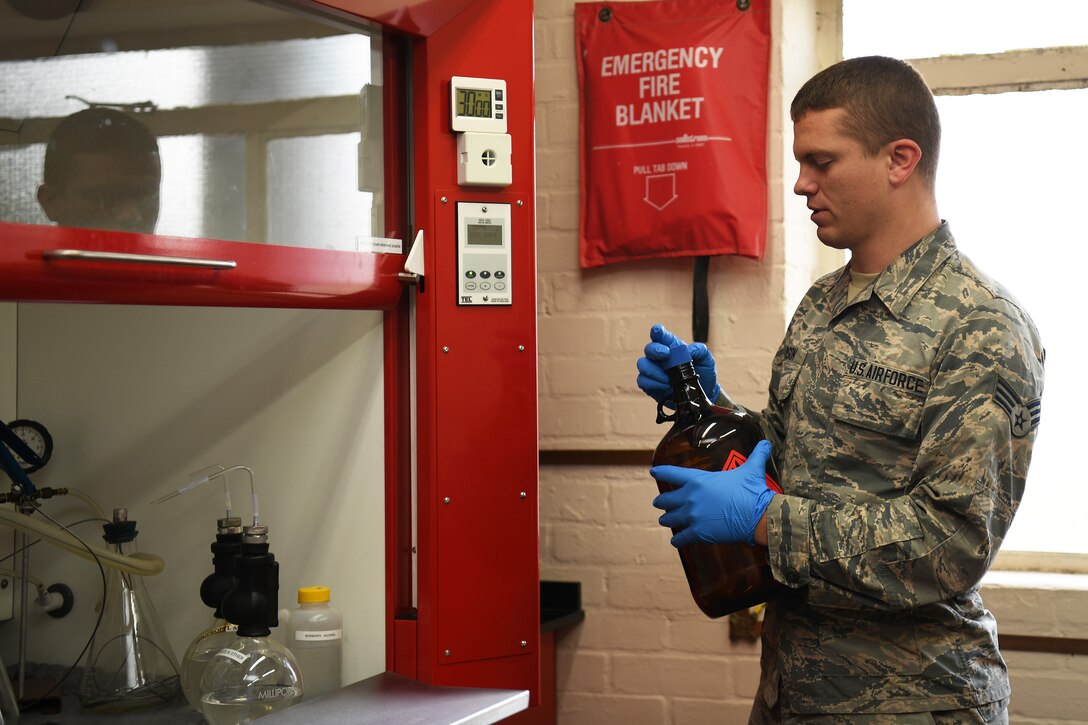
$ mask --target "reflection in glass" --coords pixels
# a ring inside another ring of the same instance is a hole
[[[382,220],[381,39],[373,27],[334,25],[249,0],[194,3],[184,0],[148,0],[139,6],[105,0],[80,4],[76,15],[49,23],[51,37],[27,19],[15,17],[0,33],[0,152],[0,221],[81,227],[338,249],[356,249],[356,240],[385,235]],[[66,144],[78,150],[60,174],[46,179],[46,146],[64,128],[76,129]]]
[[[161,166],[157,139],[148,127],[133,116],[113,108],[91,107],[67,116],[54,128],[46,145],[41,182],[36,197],[43,211],[50,220],[62,226],[112,230],[153,234],[158,219]]]

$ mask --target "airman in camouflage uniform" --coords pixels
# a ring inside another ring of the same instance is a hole
[[[1043,349],[1033,323],[1006,291],[983,275],[957,249],[945,224],[900,255],[854,302],[847,304],[848,269],[818,280],[799,306],[773,363],[770,401],[761,424],[775,451],[784,495],[773,497],[766,515],[769,556],[775,577],[796,591],[769,606],[764,624],[764,675],[759,694],[769,708],[781,700],[781,711],[801,713],[902,713],[967,709],[1009,697],[1007,670],[999,653],[994,618],[984,609],[978,588],[1009,527],[1023,491],[1038,418],[1043,379]]]
[[[805,197],[821,243],[852,252],[848,266],[816,282],[799,305],[773,362],[769,401],[759,419],[779,472],[782,494],[770,495],[763,481],[761,446],[737,469],[713,473],[656,465],[650,473],[671,490],[653,500],[677,547],[693,541],[766,545],[773,575],[789,589],[766,606],[761,682],[749,723],[1006,723],[1010,689],[1006,666],[998,650],[995,619],[983,606],[978,589],[1008,530],[1022,495],[1039,418],[1044,352],[1034,323],[1009,293],[960,254],[937,209],[934,189],[941,127],[933,97],[918,73],[900,60],[876,57],[845,60],[811,78],[793,100],[794,152],[801,168],[793,191]],[[639,387],[661,402],[669,395],[663,363],[679,339],[656,327],[639,366]],[[691,357],[706,393],[717,396],[716,370],[706,346],[691,345]]]

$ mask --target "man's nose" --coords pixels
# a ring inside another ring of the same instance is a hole
[[[800,170],[793,187],[793,190],[795,194],[808,197],[815,193],[815,186],[811,179],[807,177],[803,170]]]

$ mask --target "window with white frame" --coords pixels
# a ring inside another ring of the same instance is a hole
[[[1088,346],[1080,294],[1088,276],[1088,233],[1083,175],[1088,162],[1088,6],[1083,0],[1044,0],[1036,3],[1008,0],[884,0],[843,0],[843,57],[886,55],[910,60],[924,76],[937,97],[943,131],[937,187],[938,211],[950,224],[960,250],[1009,289],[1024,304],[1040,330],[1047,352],[1043,414],[1024,499],[1005,544],[1004,550],[1088,554],[1088,473],[1075,457],[1082,440],[1081,413],[1088,409],[1088,386],[1081,374]]]

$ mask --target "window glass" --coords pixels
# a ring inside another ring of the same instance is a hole
[[[1081,170],[1088,165],[1088,148],[1068,141],[1082,135],[1083,119],[1088,118],[1088,89],[937,97],[943,132],[938,188],[939,211],[948,220],[961,250],[1020,300],[1035,320],[1047,351],[1046,382],[1040,428],[1023,503],[1005,545],[1009,549],[1088,553],[1088,539],[1083,534],[1084,511],[1088,509],[1088,488],[1076,479],[1082,472],[1068,457],[1079,445],[1080,413],[1088,408],[1088,391],[1083,384],[1081,370],[1088,344],[1083,334],[1082,306],[1075,301],[1088,265],[1088,225],[1084,224]]]
[[[303,244],[308,239],[310,230],[316,227],[323,227],[322,246],[329,249],[356,250],[362,241],[360,231],[372,227],[371,213],[375,211],[371,193],[358,191],[357,186],[359,133],[283,139],[271,142],[268,147],[268,189],[269,203],[267,211],[269,235],[285,244]],[[309,161],[315,157],[327,158],[329,162],[318,169]]]
[[[1081,137],[1088,112],[1088,89],[1046,89],[1036,85],[1031,91],[947,96],[935,89],[943,130],[937,193],[940,215],[949,221],[960,250],[1022,302],[1040,329],[1047,355],[1041,423],[1023,501],[1003,548],[1007,550],[1088,553],[1088,539],[1081,531],[1088,502],[1088,489],[1079,479],[1080,469],[1068,462],[1079,443],[1079,414],[1088,404],[1088,391],[1080,382],[1078,366],[1086,347],[1076,297],[1088,258],[1088,228],[1083,221],[1079,172],[1088,162],[1088,147],[1071,141]],[[843,57],[880,54],[913,59],[953,54],[992,53],[1035,47],[1088,46],[1088,2],[1062,0],[1028,4],[994,0],[949,3],[930,0],[890,3],[843,0]],[[894,21],[895,34],[882,30]],[[997,85],[1004,79],[986,77]]]
[[[47,20],[27,16],[14,4],[0,7],[0,77],[0,221],[81,227],[323,248],[355,249],[354,240],[384,235],[380,210],[383,161],[380,117],[381,35],[377,26],[330,24],[264,3],[241,0],[147,0],[139,4],[104,0],[77,4],[77,13]]]
[[[1088,4],[1082,0],[1045,0],[1041,2],[1026,2],[1020,0],[887,0],[843,0],[843,33],[844,57],[885,55],[902,58],[928,58],[943,55],[995,53],[1025,48],[1088,45]]]

